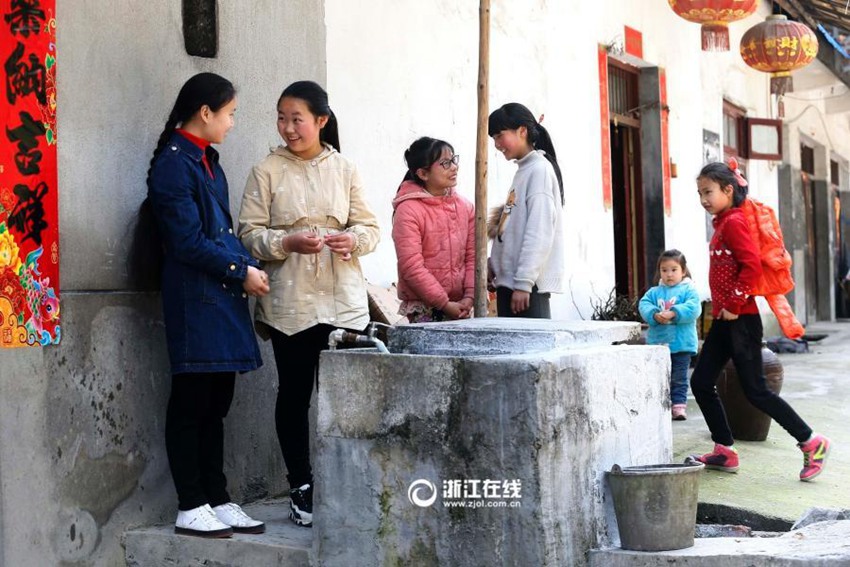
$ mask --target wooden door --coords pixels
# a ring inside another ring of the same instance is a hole
[[[638,69],[611,59],[608,70],[609,86],[609,101],[612,184],[612,202],[614,230],[615,285],[617,295],[627,296],[631,299],[638,298],[646,290],[643,194],[641,181],[640,130],[640,109],[638,93]]]
[[[611,133],[612,169],[612,198],[614,225],[615,270],[616,294],[635,298],[642,294],[646,287],[643,233],[643,198],[639,178],[639,131],[635,128],[619,124],[612,124]]]

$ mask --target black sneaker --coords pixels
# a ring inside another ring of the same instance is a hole
[[[299,526],[312,527],[312,503],[313,489],[310,484],[305,484],[298,488],[290,490],[290,511],[289,516],[292,521]]]

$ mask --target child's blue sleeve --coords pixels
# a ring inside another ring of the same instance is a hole
[[[676,323],[694,323],[701,313],[701,304],[698,293],[693,285],[688,285],[686,290],[683,295],[683,301],[671,307],[676,314]]]
[[[655,299],[655,292],[657,288],[653,287],[648,290],[641,299],[638,305],[638,309],[642,318],[650,325],[658,325],[658,323],[653,316],[656,313],[660,312]]]

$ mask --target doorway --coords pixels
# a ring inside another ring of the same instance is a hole
[[[639,167],[639,129],[624,125],[614,121],[611,126],[612,201],[614,233],[616,294],[637,298],[646,287],[644,253],[642,196]]]
[[[644,291],[647,285],[644,234],[644,200],[641,170],[641,130],[639,92],[639,73],[637,69],[614,60],[609,60],[608,76],[609,84],[609,97],[612,203],[614,239],[615,288],[617,296],[626,296],[631,299],[637,299]]]
[[[805,259],[805,300],[807,321],[815,321],[817,317],[817,294],[818,286],[817,263],[817,251],[814,184],[812,179],[814,175],[814,149],[801,144],[801,166],[802,188],[804,207],[804,216],[806,228]]]
[[[833,203],[834,223],[834,258],[836,287],[835,292],[835,316],[839,319],[845,319],[850,318],[850,207],[850,193],[841,192],[841,170],[839,162],[835,160],[830,160],[830,186]]]

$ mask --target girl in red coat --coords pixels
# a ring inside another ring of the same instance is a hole
[[[475,250],[474,206],[456,192],[459,157],[447,142],[423,136],[414,142],[404,155],[408,170],[393,202],[394,214],[392,234],[398,259],[398,294],[401,301],[400,314],[406,315],[410,322],[422,322],[469,318],[473,307]]]
[[[751,404],[775,420],[796,439],[804,457],[804,464],[799,476],[801,481],[810,481],[822,471],[830,444],[826,437],[816,434],[787,403],[767,388],[762,365],[762,323],[752,291],[762,272],[759,251],[750,234],[747,222],[740,208],[748,193],[747,182],[738,170],[720,162],[705,165],[697,179],[698,191],[703,208],[714,216],[713,223],[715,230],[709,245],[710,256],[709,277],[714,321],[704,343],[691,379],[692,391],[708,425],[715,445],[713,452],[694,457],[708,468],[731,472],[737,472],[739,463],[730,428],[715,386],[719,374],[730,358],[734,363],[743,391]]]

